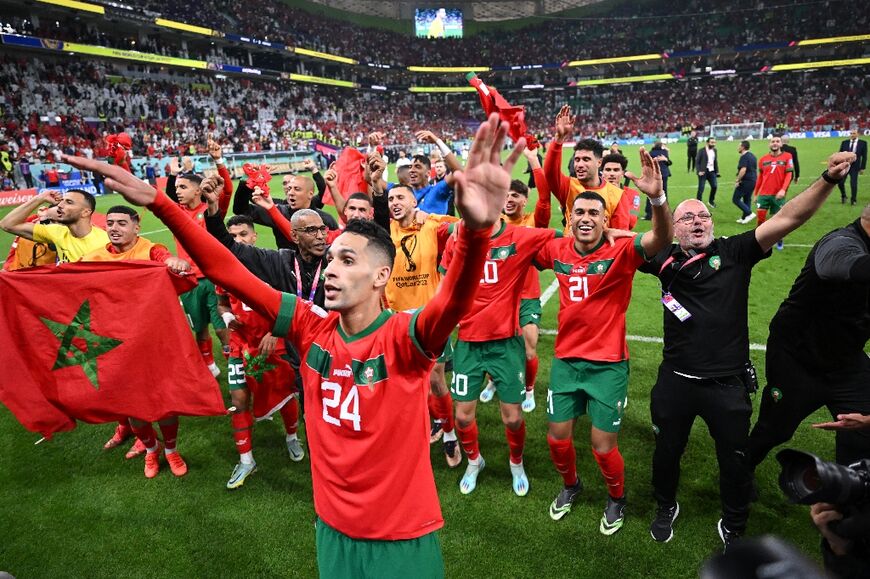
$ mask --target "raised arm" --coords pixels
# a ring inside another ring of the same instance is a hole
[[[562,173],[562,145],[573,136],[575,118],[571,113],[571,108],[565,104],[557,115],[555,123],[555,134],[547,149],[544,164],[544,172],[553,193],[559,201],[561,206],[565,205],[569,193],[570,179]]]
[[[500,218],[511,179],[511,171],[525,146],[525,140],[521,138],[502,167],[500,163],[501,150],[508,130],[508,123],[500,123],[496,113],[479,127],[471,148],[465,170],[454,173],[456,188],[456,207],[463,216],[453,258],[455,264],[442,281],[437,294],[420,312],[416,320],[416,335],[425,352],[440,353],[455,327],[472,306],[489,248],[488,240],[492,227]]]
[[[436,135],[432,132],[427,130],[420,130],[414,136],[420,141],[426,143],[433,144],[438,148],[445,163],[451,172],[461,171],[463,167],[461,162],[450,148]],[[452,188],[453,185],[453,178],[449,174],[445,179]]]
[[[639,152],[642,171],[640,178],[630,172],[626,172],[626,177],[633,181],[640,191],[649,196],[652,207],[652,229],[644,234],[640,241],[647,258],[651,258],[673,241],[674,234],[672,218],[663,189],[663,181],[659,164],[653,160],[645,148],[641,147]]]
[[[755,231],[756,240],[764,252],[769,251],[775,243],[802,225],[822,206],[836,184],[847,177],[851,163],[856,161],[856,157],[853,153],[843,152],[834,154],[829,158],[826,172],[807,187],[804,191],[784,205],[782,209],[772,218],[757,227]],[[830,181],[825,180],[826,173]]]
[[[101,174],[106,178],[106,184],[132,204],[147,207],[168,227],[208,278],[234,295],[273,323],[276,319],[281,305],[282,293],[273,289],[248,271],[226,248],[192,220],[172,201],[166,195],[159,195],[156,189],[121,168],[96,160],[64,155],[64,161],[80,169]]]
[[[57,204],[60,200],[60,194],[54,190],[48,190],[43,193],[32,198],[28,201],[14,209],[0,221],[0,228],[11,234],[25,238],[29,240],[33,240],[34,222],[27,222],[28,219],[38,208],[42,203]]]
[[[531,170],[538,196],[534,211],[535,223],[535,227],[542,228],[547,228],[551,219],[550,189],[549,184],[540,163],[538,159],[537,151],[531,151],[527,149],[522,152],[528,161]]]

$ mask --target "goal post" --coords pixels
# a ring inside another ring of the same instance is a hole
[[[723,124],[711,124],[709,130],[709,136],[715,137],[718,140],[751,140],[764,138],[764,122],[753,122],[751,123]]]

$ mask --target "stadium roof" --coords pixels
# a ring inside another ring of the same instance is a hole
[[[550,14],[601,2],[604,0],[447,0],[434,2],[427,0],[418,1],[404,0],[309,0],[313,3],[344,11],[392,19],[413,20],[416,8],[438,8],[445,7],[462,9],[464,18],[477,21],[493,21],[517,19]]]

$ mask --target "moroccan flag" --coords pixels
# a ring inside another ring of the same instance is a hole
[[[165,265],[141,261],[73,263],[0,274],[0,391],[0,402],[7,406],[26,429],[46,435],[74,429],[78,420],[91,423],[113,422],[129,417],[151,422],[169,415],[209,416],[226,414],[218,384],[204,365],[177,296],[185,287],[177,287]]]
[[[364,178],[364,172],[362,165],[366,158],[364,154],[358,150],[352,147],[346,147],[339,156],[335,164],[334,169],[337,173],[337,185],[339,190],[346,199],[351,194],[357,192],[368,192],[368,186]],[[328,190],[324,196],[324,203],[333,204],[331,193]]]
[[[529,150],[533,150],[540,146],[535,136],[528,133],[525,120],[525,105],[516,106],[511,104],[493,87],[488,86],[473,72],[466,75],[467,80],[476,89],[487,118],[494,112],[498,114],[500,120],[508,123],[508,134],[515,143],[522,137],[526,137],[526,145]]]

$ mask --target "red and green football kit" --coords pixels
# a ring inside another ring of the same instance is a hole
[[[253,418],[258,421],[267,419],[289,402],[296,391],[296,381],[294,371],[286,356],[286,348],[283,340],[278,340],[274,349],[267,357],[259,353],[259,345],[265,334],[271,331],[271,324],[261,315],[221,288],[217,288],[218,295],[228,295],[231,310],[237,321],[241,324],[240,328],[231,331],[229,340],[230,350],[228,362],[228,382],[230,390],[247,387],[253,395]]]
[[[454,257],[462,264],[444,278],[441,290],[426,307],[414,314],[383,312],[366,330],[349,337],[340,326],[340,315],[273,289],[247,271],[226,248],[193,223],[169,200],[159,196],[150,207],[189,249],[207,275],[272,322],[274,336],[287,336],[300,351],[308,419],[306,423],[311,457],[315,510],[323,522],[352,539],[391,541],[419,538],[443,526],[429,455],[429,430],[426,399],[435,352],[440,352],[458,322],[471,307],[477,282],[486,256],[487,231],[476,232],[461,227]]]
[[[791,154],[786,152],[782,152],[775,156],[769,153],[759,158],[758,173],[754,194],[759,197],[774,196],[780,191],[787,191],[793,177],[794,171],[794,166]]]
[[[517,336],[520,332],[518,320],[519,303],[530,264],[538,249],[556,236],[555,230],[511,226],[502,221],[489,241],[489,252],[472,310],[460,321],[458,339],[467,342],[487,342]],[[441,269],[446,272],[455,258],[454,251],[455,244],[452,239],[448,243],[442,258]]]
[[[539,267],[553,270],[559,283],[560,297],[559,327],[547,401],[549,422],[562,423],[588,413],[595,429],[611,433],[618,433],[627,401],[628,373],[628,351],[625,334],[625,316],[630,300],[634,273],[645,260],[640,234],[632,238],[618,239],[612,247],[603,239],[595,249],[587,253],[578,252],[572,239],[555,240],[545,245],[534,259]],[[616,500],[624,496],[624,462],[617,445],[607,452],[592,451],[606,482],[610,496]],[[576,454],[572,438],[558,439],[548,436],[551,457],[566,486],[577,485]]]

